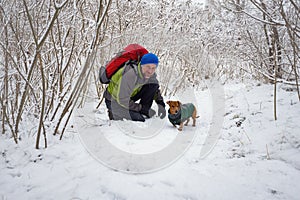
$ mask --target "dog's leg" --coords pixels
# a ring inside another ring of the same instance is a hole
[[[181,122],[180,125],[181,126],[177,129],[180,131],[182,131],[183,127],[183,122]]]
[[[189,117],[186,121],[185,126],[188,126],[188,124],[190,120],[190,119]]]
[[[193,123],[192,127],[193,126],[196,126],[196,122],[197,114],[196,108],[195,108],[192,115]]]
[[[196,118],[193,118],[193,125],[191,125],[195,127],[196,125]]]

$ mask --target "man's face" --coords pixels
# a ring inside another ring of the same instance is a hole
[[[156,69],[156,65],[154,64],[145,64],[141,66],[142,72],[142,73],[144,76],[144,78],[148,79],[154,74]]]

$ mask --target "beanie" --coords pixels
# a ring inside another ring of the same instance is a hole
[[[142,58],[140,63],[141,65],[148,64],[156,64],[154,65],[158,66],[159,61],[157,56],[155,54],[151,53],[149,53],[145,54]]]

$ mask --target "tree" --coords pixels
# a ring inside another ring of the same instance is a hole
[[[90,63],[91,58],[97,51],[97,46],[102,42],[107,22],[107,14],[111,0],[96,2],[75,2],[67,0],[58,2],[54,0],[38,2],[34,1],[24,0],[22,2],[18,1],[2,1],[0,5],[1,26],[2,41],[0,41],[1,52],[0,56],[1,62],[1,78],[2,82],[1,97],[0,101],[1,105],[2,132],[6,132],[6,127],[9,127],[16,144],[20,138],[20,126],[24,126],[27,119],[34,128],[36,132],[36,148],[39,148],[40,135],[43,134],[45,139],[45,148],[47,145],[46,132],[55,127],[55,134],[64,118],[67,122],[70,114],[84,88],[89,74],[91,70]]]

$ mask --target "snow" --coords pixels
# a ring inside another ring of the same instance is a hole
[[[79,109],[75,112],[73,122],[60,142],[59,135],[54,136],[48,135],[48,149],[34,150],[35,135],[31,134],[25,135],[18,145],[13,144],[13,139],[4,134],[0,135],[0,189],[0,199],[144,199],[252,199],[299,199],[300,193],[300,152],[300,123],[300,103],[297,98],[296,92],[287,91],[285,85],[279,85],[277,92],[278,121],[274,121],[273,108],[273,86],[236,83],[229,83],[224,86],[224,93],[214,94],[213,88],[198,90],[188,90],[189,95],[179,95],[169,99],[179,99],[185,103],[189,101],[196,104],[199,116],[196,127],[186,126],[181,133],[169,123],[167,118],[161,120],[157,117],[142,123],[127,121],[120,122],[108,121],[104,104],[98,110],[94,109],[98,102],[89,101],[84,108]],[[213,127],[217,126],[214,116],[223,113],[219,132]],[[208,153],[203,153],[205,147]],[[218,101],[223,103],[216,105]]]

